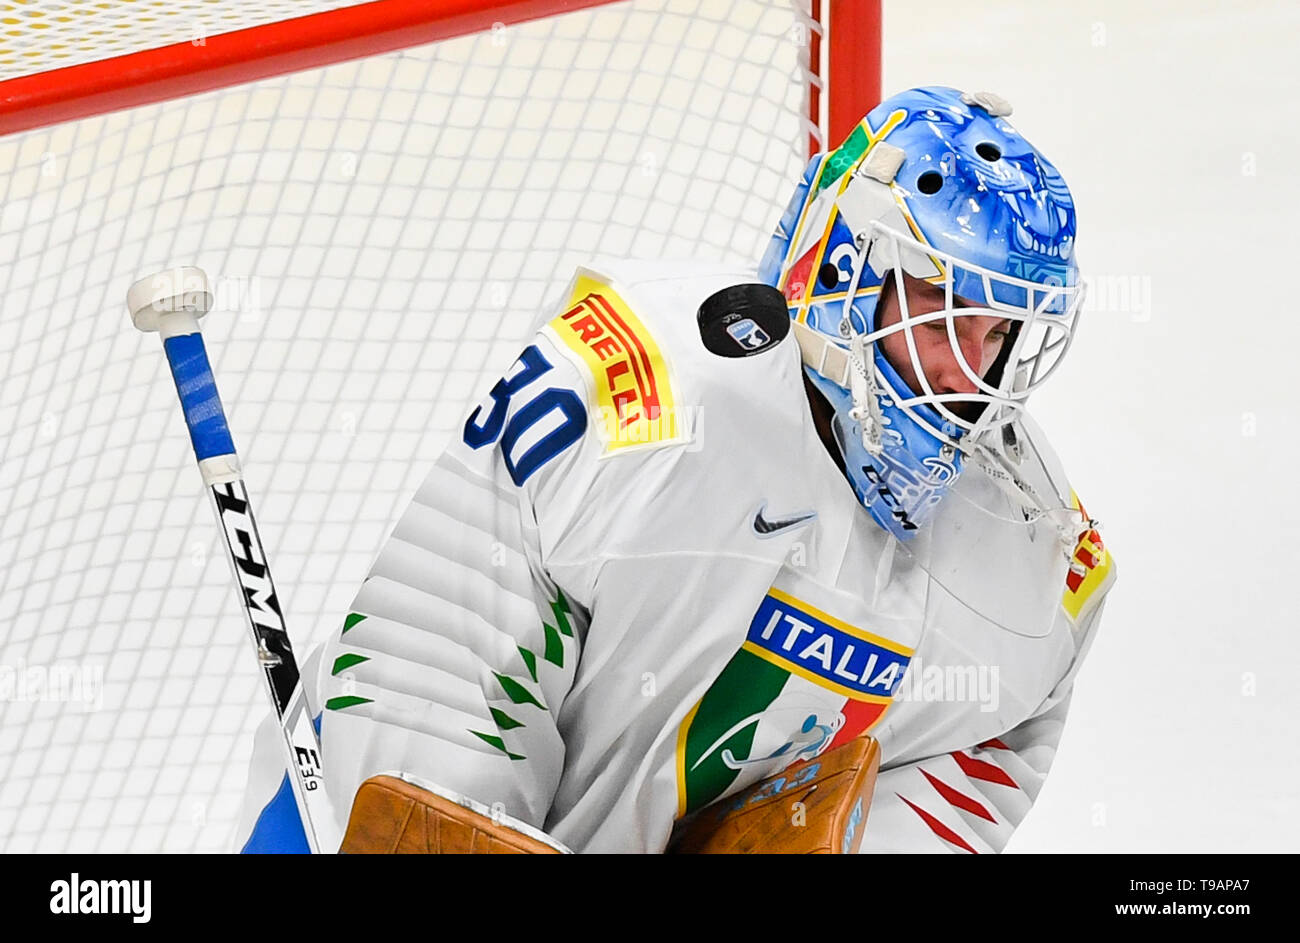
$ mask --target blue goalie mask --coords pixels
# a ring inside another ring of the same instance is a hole
[[[761,262],[760,277],[784,292],[808,376],[834,409],[833,431],[858,498],[882,526],[900,538],[912,537],[925,524],[968,460],[997,475],[998,451],[1014,440],[1013,426],[1029,395],[1057,369],[1071,341],[1084,294],[1074,257],[1075,213],[1069,190],[1053,165],[1005,120],[1012,109],[995,95],[928,86],[894,95],[872,110],[837,149],[812,159]],[[970,338],[976,326],[995,324],[993,354],[972,364]],[[936,380],[932,351],[946,330],[947,380]],[[909,287],[922,282],[931,300],[923,309],[909,303]]]

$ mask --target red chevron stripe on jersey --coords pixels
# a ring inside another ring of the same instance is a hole
[[[1016,782],[1001,768],[991,763],[973,758],[961,751],[955,751],[950,754],[956,761],[958,765],[967,776],[971,778],[1007,786],[1013,788],[1019,788]]]
[[[931,830],[942,839],[963,849],[973,854],[979,853],[966,842],[955,832],[946,826],[935,817],[904,797],[899,793],[894,794],[917,813]]]
[[[996,822],[994,816],[979,802],[943,782],[922,768],[920,771],[942,797],[955,807],[966,811],[985,819],[990,822]]]

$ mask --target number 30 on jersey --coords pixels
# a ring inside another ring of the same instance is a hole
[[[463,442],[474,450],[500,442],[504,464],[515,486],[522,486],[534,472],[583,436],[587,423],[587,413],[581,398],[572,390],[550,387],[538,391],[537,381],[553,368],[536,345],[529,345],[510,369],[492,388],[487,399],[469,415],[463,430]],[[525,404],[512,411],[510,406],[517,397]]]

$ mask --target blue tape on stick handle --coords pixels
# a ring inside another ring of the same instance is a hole
[[[200,460],[222,455],[234,454],[235,450],[200,333],[193,333],[165,338],[164,347],[180,399],[196,456]]]

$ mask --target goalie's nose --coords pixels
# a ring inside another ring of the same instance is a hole
[[[933,363],[927,365],[927,375],[936,393],[970,395],[978,392],[978,388],[964,370],[950,340],[936,347]],[[979,339],[959,331],[959,348],[961,357],[972,372],[982,376],[983,360],[983,344]]]

